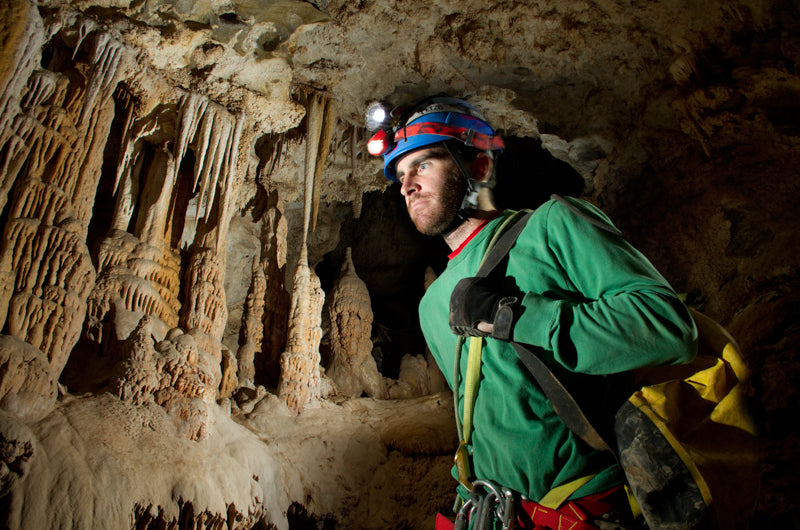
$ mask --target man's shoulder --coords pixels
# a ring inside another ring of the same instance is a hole
[[[534,217],[538,217],[540,222],[550,221],[568,224],[581,223],[585,222],[604,231],[617,236],[621,235],[620,231],[603,211],[588,201],[579,198],[568,196],[562,196],[553,194],[550,199],[539,207],[534,213]]]

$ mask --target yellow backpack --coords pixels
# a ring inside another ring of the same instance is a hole
[[[615,428],[618,458],[628,478],[630,488],[650,528],[668,527],[674,528],[711,527],[728,529],[745,528],[755,509],[759,479],[758,467],[759,445],[758,431],[745,392],[749,373],[736,342],[722,326],[702,313],[691,310],[699,335],[698,354],[694,362],[686,365],[641,370],[639,374],[644,384],[617,413]]]

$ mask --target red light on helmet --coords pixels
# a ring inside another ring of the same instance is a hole
[[[392,142],[391,141],[389,135],[386,130],[380,130],[368,141],[367,148],[369,153],[374,156],[380,156],[386,153],[389,149]]]

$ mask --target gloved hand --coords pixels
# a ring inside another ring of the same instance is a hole
[[[451,295],[450,303],[449,324],[453,333],[465,336],[491,337],[507,341],[511,339],[517,311],[520,301],[519,297],[505,295],[499,292],[494,282],[484,277],[467,277],[457,283]],[[482,327],[492,331],[484,331],[477,328],[478,324],[484,322],[492,325]]]

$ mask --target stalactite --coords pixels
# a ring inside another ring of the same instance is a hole
[[[84,124],[94,110],[96,100],[99,94],[115,89],[118,74],[124,63],[125,57],[122,44],[114,39],[107,33],[99,33],[96,37],[96,41],[91,60],[93,64],[92,73],[86,91],[83,108],[78,122]],[[85,26],[81,26],[82,31]]]
[[[306,142],[304,172],[304,211],[303,242],[304,246],[310,227],[317,221],[315,216],[318,206],[313,202],[316,195],[316,187],[315,178],[317,174],[316,167],[324,122],[324,116],[325,98],[320,94],[312,94],[308,105],[307,116],[307,128],[305,142]]]
[[[88,227],[103,161],[103,156],[115,110],[113,96],[119,81],[128,76],[136,61],[132,58],[133,53],[107,33],[96,34],[92,53],[89,78],[86,83],[86,87],[76,124],[79,141],[73,148],[72,154],[64,161],[64,169],[53,182],[60,187],[72,198],[76,215],[84,225],[84,230]]]
[[[75,47],[73,51],[72,58],[74,60],[82,44],[85,39],[97,26],[93,19],[86,19],[82,20],[78,32],[78,39],[76,43]]]
[[[311,231],[315,230],[318,216],[320,193],[323,172],[330,148],[333,127],[336,122],[336,111],[332,102],[327,98],[323,98],[322,103],[324,107],[321,128],[318,141],[319,145],[316,155],[313,171],[313,187],[311,221]]]
[[[6,20],[5,28],[8,32],[0,43],[0,52],[3,58],[0,68],[0,131],[7,131],[11,122],[19,112],[19,102],[31,74],[39,64],[44,33],[43,24],[36,5],[32,3],[20,2],[8,4],[15,6],[11,9],[4,11],[4,15],[12,15],[14,19]],[[0,196],[0,209],[6,200]]]
[[[352,260],[351,249],[348,247],[339,277],[329,295],[327,307],[330,321],[330,336],[331,358],[327,373],[342,393],[352,397],[360,397],[364,391],[369,397],[380,398],[385,397],[385,385],[372,354],[371,334],[373,317],[369,293],[365,284],[357,275]]]
[[[320,359],[319,346],[322,335],[321,322],[321,314],[325,295],[320,285],[319,279],[307,264],[307,251],[303,248],[294,277],[294,287],[291,306],[286,350],[281,355],[281,375],[278,390],[279,396],[290,410],[300,413],[306,404],[320,396]]]
[[[236,118],[233,134],[230,139],[230,144],[227,153],[226,167],[222,174],[224,179],[219,191],[221,195],[221,201],[216,240],[216,252],[223,257],[226,253],[228,243],[227,238],[230,222],[235,210],[235,199],[238,195],[240,184],[242,180],[239,176],[239,152],[246,120],[244,113],[239,113]]]

